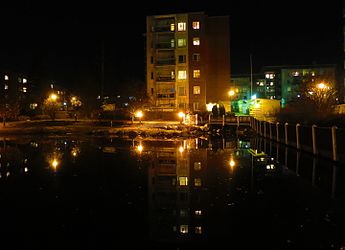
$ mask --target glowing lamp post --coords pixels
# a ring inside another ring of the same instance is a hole
[[[228,93],[228,94],[230,98],[230,110],[229,108],[230,114],[232,112],[232,108],[231,105],[232,101],[232,97],[233,97],[235,93],[234,90],[230,90]]]
[[[180,119],[180,124],[182,124],[184,122],[185,114],[186,113],[180,112],[179,111],[178,115]]]
[[[141,120],[143,116],[143,112],[142,111],[138,111],[136,112],[136,116],[139,120],[139,123],[142,124],[142,121]]]
[[[317,83],[317,88],[321,89],[322,90],[326,89],[327,87],[327,85],[323,83],[319,83],[318,85]]]
[[[55,94],[51,94],[49,98],[51,101],[55,102],[57,100],[58,96]]]

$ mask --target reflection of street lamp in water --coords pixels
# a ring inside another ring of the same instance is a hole
[[[228,94],[230,98],[230,109],[229,107],[230,114],[232,111],[231,103],[232,101],[232,95],[233,97],[235,93],[234,90],[230,90],[228,93]]]

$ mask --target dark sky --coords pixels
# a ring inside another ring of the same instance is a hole
[[[19,3],[15,5],[1,7],[0,24],[1,37],[0,46],[0,68],[23,72],[30,76],[54,81],[73,90],[92,90],[99,86],[101,73],[100,69],[102,40],[104,41],[105,63],[105,89],[109,91],[123,88],[139,81],[144,81],[145,70],[144,37],[146,15],[196,11],[204,11],[210,15],[230,15],[231,55],[231,69],[233,74],[250,73],[249,55],[252,54],[254,71],[258,71],[263,65],[274,65],[324,63],[339,64],[342,56],[342,9],[341,0],[319,1],[292,0],[288,1],[223,1],[213,0],[203,1],[183,0],[167,1],[128,1],[110,1],[87,1],[77,4],[62,1],[30,2]]]

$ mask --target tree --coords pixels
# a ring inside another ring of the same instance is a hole
[[[337,92],[330,82],[325,80],[314,80],[302,83],[299,87],[299,94],[289,103],[286,106],[278,115],[278,119],[283,120],[287,120],[299,122],[305,121],[306,122],[310,121],[311,122],[323,120],[330,116],[334,114],[335,106],[337,103]]]
[[[6,124],[6,120],[9,119],[16,119],[20,112],[20,106],[18,102],[16,101],[12,101],[14,102],[4,102],[0,103],[0,115],[2,118],[3,122],[3,126],[7,125]]]
[[[60,103],[58,102],[57,101],[57,96],[53,94],[48,97],[48,98],[44,100],[43,107],[43,112],[48,115],[49,115],[52,120],[55,120],[56,114],[60,107]]]

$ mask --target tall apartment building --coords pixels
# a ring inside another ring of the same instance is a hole
[[[230,53],[229,30],[229,20],[228,16],[208,16],[202,12],[195,12],[191,13],[175,14],[147,16],[146,52],[147,74],[147,93],[150,98],[152,107],[164,111],[174,111],[178,110],[191,111],[201,111],[206,110],[206,104],[210,102],[217,102],[229,99],[227,95],[230,87]]]

